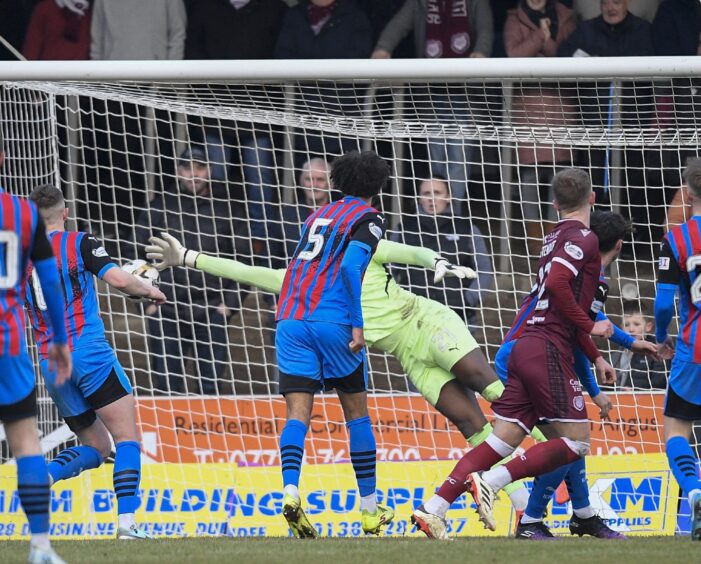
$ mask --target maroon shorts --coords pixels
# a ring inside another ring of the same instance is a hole
[[[508,362],[508,380],[504,391],[500,398],[492,403],[492,410],[497,418],[516,423],[529,433],[540,420],[558,422],[580,422],[588,419],[580,382],[575,373],[572,358],[568,358],[552,343],[537,337],[524,336],[520,338],[511,351]]]

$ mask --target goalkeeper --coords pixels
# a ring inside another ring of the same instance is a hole
[[[434,282],[441,282],[445,277],[476,278],[476,273],[472,269],[453,265],[432,250],[381,240],[366,271],[362,287],[362,304],[366,344],[396,356],[416,388],[426,400],[455,425],[473,448],[483,441],[492,431],[473,394],[466,393],[465,386],[491,402],[500,396],[504,388],[461,318],[447,306],[404,290],[395,282],[383,265],[390,263],[399,263],[434,269]],[[285,270],[251,266],[232,260],[215,257],[185,248],[171,235],[163,233],[160,238],[152,237],[146,250],[148,258],[155,261],[155,266],[160,270],[170,267],[185,266],[277,294],[280,290]],[[517,510],[524,510],[529,494],[519,482],[507,492]],[[479,508],[478,490],[472,490]]]

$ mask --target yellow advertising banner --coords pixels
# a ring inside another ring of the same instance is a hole
[[[281,513],[280,467],[242,467],[232,464],[148,464],[143,466],[141,486],[141,503],[136,519],[148,532],[157,537],[174,537],[207,535],[258,536],[288,536],[288,531]],[[592,457],[588,459],[590,499],[597,512],[614,528],[629,534],[673,534],[676,520],[677,488],[662,454]],[[106,465],[70,480],[56,484],[52,489],[52,535],[61,539],[112,538],[116,532],[116,500],[111,489],[111,466]],[[358,536],[362,534],[360,527],[359,498],[351,464],[304,465],[300,487],[305,509],[311,521],[323,536]],[[389,536],[414,534],[409,520],[412,510],[431,495],[454,466],[454,461],[419,461],[378,463],[378,493],[381,502],[395,510],[395,520],[384,533]],[[503,494],[494,507],[499,529],[494,532],[484,530],[468,500],[462,497],[454,503],[448,515],[451,533],[460,536],[488,535],[505,536],[513,529],[514,516],[507,496]],[[26,522],[17,498],[15,466],[0,466],[0,540],[27,538]],[[551,506],[548,522],[555,532],[567,532],[570,510],[569,505]]]

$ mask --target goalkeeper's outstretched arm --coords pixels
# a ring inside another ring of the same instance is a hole
[[[259,288],[265,291],[276,294],[280,293],[285,272],[285,269],[274,269],[247,265],[238,261],[209,255],[183,247],[178,240],[166,233],[162,233],[160,238],[154,236],[149,239],[150,245],[146,247],[147,258],[155,261],[155,266],[160,270],[171,267],[185,266],[197,269],[217,277],[229,279],[239,283]]]

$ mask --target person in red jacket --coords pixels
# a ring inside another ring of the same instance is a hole
[[[27,31],[23,48],[23,55],[30,60],[89,60],[91,11],[87,0],[81,1],[82,10],[74,9],[75,1],[67,2],[63,0],[41,0],[34,9]]]

